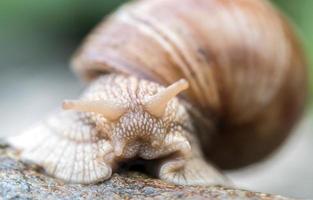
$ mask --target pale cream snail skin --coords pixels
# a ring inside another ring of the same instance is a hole
[[[39,123],[23,133],[8,139],[9,143],[20,151],[21,159],[29,160],[43,167],[48,174],[68,182],[88,184],[109,179],[118,168],[121,162],[132,162],[133,158],[153,161],[157,177],[170,183],[188,185],[207,185],[218,184],[229,185],[229,182],[214,166],[224,169],[233,169],[251,164],[263,159],[277,148],[288,136],[303,110],[307,92],[306,62],[297,39],[283,16],[267,0],[142,0],[129,3],[98,25],[86,39],[73,58],[72,68],[83,79],[90,84],[79,99],[64,101],[62,110]]]
[[[89,87],[79,100],[66,100],[63,104],[63,108],[70,111],[64,111],[50,117],[46,120],[22,134],[10,139],[12,144],[22,149],[22,158],[41,164],[47,173],[64,180],[75,183],[93,183],[110,178],[114,170],[119,162],[137,157],[147,160],[165,158],[155,163],[159,169],[158,175],[161,179],[178,184],[204,185],[211,184],[225,184],[226,179],[214,168],[207,164],[200,152],[198,141],[192,133],[192,125],[186,110],[175,96],[188,87],[188,82],[182,79],[165,88],[158,84],[130,76],[109,74],[101,76],[94,82]]]

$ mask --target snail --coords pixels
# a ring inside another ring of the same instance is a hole
[[[29,160],[42,166],[48,174],[69,182],[88,184],[109,179],[122,163],[140,159],[152,161],[157,177],[170,183],[188,185],[229,184],[228,180],[218,169],[234,169],[252,164],[265,158],[285,140],[298,120],[304,108],[307,90],[306,64],[305,57],[297,38],[284,16],[266,0],[142,0],[128,3],[119,9],[96,27],[75,54],[72,61],[72,70],[90,85],[78,100],[68,100],[63,103],[64,108],[21,134],[8,138],[11,145],[20,150],[22,159]]]

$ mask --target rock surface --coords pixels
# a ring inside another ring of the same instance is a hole
[[[87,186],[76,184],[66,184],[61,181],[38,172],[39,167],[19,161],[17,157],[17,153],[2,142],[0,144],[0,199],[163,199],[250,199],[267,199],[265,200],[277,199],[286,200],[287,198],[280,196],[260,193],[237,189],[227,188],[220,186],[210,186],[206,187],[200,186],[177,186],[155,179],[150,178],[138,172],[131,172],[119,174],[114,174],[110,180],[94,185]]]

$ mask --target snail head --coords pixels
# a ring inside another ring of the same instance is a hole
[[[116,103],[112,101],[100,100],[92,101],[88,100],[64,101],[63,106],[64,109],[70,109],[83,112],[92,112],[100,114],[113,123],[112,130],[110,136],[115,155],[119,158],[131,158],[137,156],[147,159],[153,159],[167,153],[169,145],[170,147],[175,149],[175,145],[178,145],[181,149],[181,145],[185,145],[187,149],[190,148],[189,143],[183,134],[179,131],[181,128],[176,117],[165,117],[168,104],[182,91],[188,88],[188,82],[185,80],[180,80],[165,88],[156,93],[155,95],[147,97],[138,105],[132,107],[132,109]],[[176,112],[174,109],[172,112]]]

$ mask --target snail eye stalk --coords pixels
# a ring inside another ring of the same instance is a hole
[[[188,82],[184,79],[182,79],[178,81],[169,86],[162,91],[158,93],[153,96],[147,101],[145,102],[144,107],[147,112],[156,117],[162,117],[164,113],[168,102],[184,90],[186,90],[189,86]]]
[[[68,110],[74,110],[84,112],[94,112],[100,114],[101,114],[106,118],[111,121],[114,121],[121,117],[126,111],[126,108],[122,107],[122,106],[110,101],[100,100],[93,101],[85,100],[65,100],[63,103],[63,109]]]

